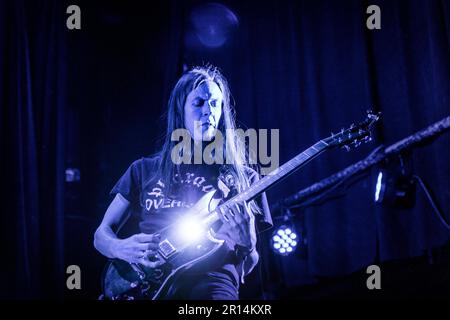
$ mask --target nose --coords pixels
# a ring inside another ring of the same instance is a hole
[[[212,112],[212,107],[213,107],[210,102],[210,101],[206,100],[202,108],[202,114],[206,116],[211,114]]]

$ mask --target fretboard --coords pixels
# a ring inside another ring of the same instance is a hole
[[[207,225],[211,225],[219,219],[218,212],[222,206],[240,204],[246,201],[250,201],[301,167],[317,156],[327,148],[328,144],[322,140],[321,140],[298,155],[273,171],[261,179],[255,182],[251,187],[244,191],[233,197],[210,213],[208,217],[203,222]]]

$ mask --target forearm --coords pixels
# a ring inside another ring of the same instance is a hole
[[[100,253],[109,258],[115,258],[115,254],[113,249],[115,244],[119,240],[117,236],[111,228],[110,226],[101,225],[96,231],[94,237],[94,246]]]
[[[247,257],[244,261],[243,269],[244,273],[244,275],[248,275],[254,268],[257,264],[259,260],[259,255],[255,248]]]

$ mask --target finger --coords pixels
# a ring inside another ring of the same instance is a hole
[[[219,213],[219,217],[222,221],[224,223],[228,223],[229,221],[229,217],[227,215],[226,211],[227,211],[226,207],[219,207],[218,211]]]
[[[137,255],[143,254],[146,255],[149,253],[153,252],[155,253],[159,251],[155,248],[148,248],[148,244],[147,243],[143,243],[141,244],[140,244],[138,249],[135,249],[134,253]]]
[[[126,261],[131,264],[138,263],[139,263],[139,259],[141,258],[135,257],[131,257],[128,259],[123,259]]]
[[[250,209],[247,209],[246,211],[246,215],[251,223],[252,222],[253,222],[255,218],[254,214],[253,213]]]
[[[245,202],[243,203],[244,213],[250,217],[250,219],[254,218],[254,213],[253,215],[252,211],[250,207],[250,204],[247,202]]]
[[[251,209],[250,203],[245,201],[239,203],[241,210],[245,212],[246,211],[250,211]]]
[[[158,252],[154,250],[146,250],[145,255],[145,257],[150,258],[158,258]]]
[[[144,259],[145,259],[144,253],[142,252],[138,252],[140,253],[137,253],[129,259],[129,262],[132,263],[141,263],[141,260]]]
[[[244,220],[247,218],[249,211],[244,202],[244,205],[235,205],[235,211],[239,213],[240,214],[238,214],[241,219]]]
[[[225,211],[227,215],[232,217],[232,215],[233,217],[236,213],[234,209],[234,206],[232,205],[228,205],[230,206],[226,206],[225,209],[227,211]]]
[[[237,213],[235,208],[230,208],[230,209],[227,213],[229,220],[229,222],[228,222],[231,227],[233,227],[237,224],[243,219],[239,218],[239,213]]]
[[[136,246],[135,249],[139,251],[144,251],[148,249],[149,249],[149,247],[150,243],[141,243],[134,245]]]
[[[151,243],[140,243],[136,245],[136,248],[139,250],[155,250],[159,248],[159,244],[154,242],[149,242]]]
[[[242,213],[241,207],[237,204],[235,202],[234,206],[234,210],[235,212],[240,214],[241,213]]]
[[[223,219],[226,223],[229,223],[230,219],[227,214],[224,213],[221,215]]]
[[[147,267],[151,268],[155,268],[163,264],[165,262],[158,260],[160,261],[154,261],[154,262],[147,260],[149,259],[143,258],[141,258],[139,263]]]
[[[160,236],[156,234],[149,234],[141,233],[136,235],[135,234],[135,239],[139,242],[144,243],[155,242],[159,242],[160,240]]]
[[[154,242],[150,243],[149,244],[148,242],[147,247],[148,245],[147,250],[151,250],[153,251],[158,249],[159,248],[159,244]]]
[[[240,224],[242,221],[243,220],[242,213],[239,209],[237,205],[232,205],[234,206],[230,207],[229,212],[231,212],[230,217],[230,223],[234,225],[236,224]]]
[[[152,250],[145,250],[142,257],[139,258],[142,259],[142,258],[146,260],[154,262],[155,261],[156,261],[157,256],[157,252]]]
[[[220,208],[219,207],[220,216],[222,217],[220,217],[223,222],[228,224],[234,226],[237,224],[241,224],[244,219],[243,216],[243,212],[236,203],[235,205],[228,206],[224,206]]]
[[[242,211],[242,213],[241,217],[242,215],[243,220],[247,221],[247,222],[251,220],[252,213],[251,212],[251,211],[246,208]]]

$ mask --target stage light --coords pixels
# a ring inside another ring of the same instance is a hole
[[[207,48],[218,48],[225,44],[231,37],[240,24],[237,16],[231,9],[224,5],[219,3],[205,3],[193,8],[189,16],[189,19],[192,30],[189,29],[184,42],[190,47],[194,47],[196,43],[195,39],[199,40],[202,45]]]
[[[382,183],[383,175],[382,171],[380,171],[377,177],[377,179],[375,191],[375,202],[379,202],[380,200],[380,195],[383,184]],[[384,194],[384,189],[383,192]]]
[[[395,169],[388,170],[382,170],[378,172],[375,185],[374,200],[378,203],[384,203],[384,204],[399,208],[410,208],[414,206],[415,198],[415,182],[413,178]]]
[[[67,168],[65,171],[65,181],[71,183],[80,181],[80,170],[77,168]]]
[[[271,239],[271,246],[274,252],[281,255],[285,256],[291,254],[295,250],[297,245],[297,241],[293,240],[293,239],[297,238],[297,234],[295,232],[292,228],[285,225],[282,225],[276,230],[274,232]]]

